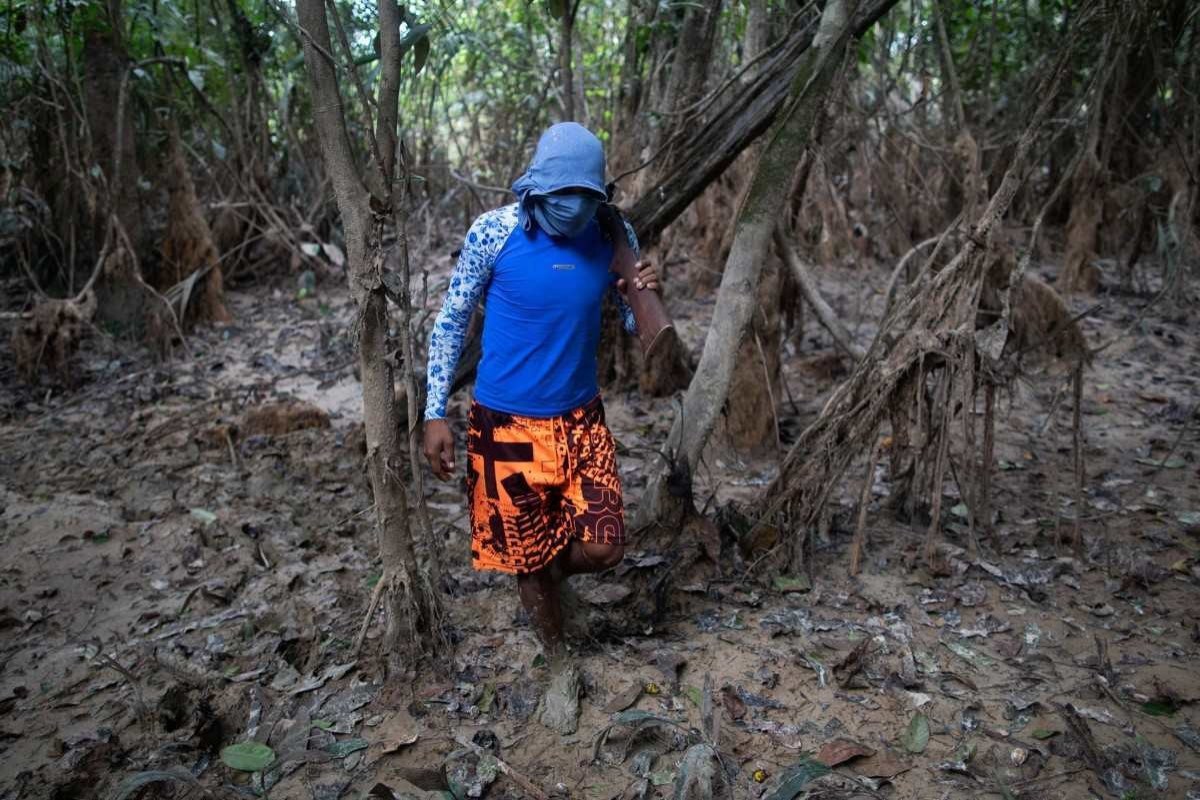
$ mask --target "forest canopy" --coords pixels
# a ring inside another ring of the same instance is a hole
[[[293,8],[279,3],[14,2],[5,9],[0,45],[0,90],[8,113],[3,132],[5,262],[11,270],[23,264],[48,297],[74,296],[87,281],[106,242],[104,215],[115,207],[147,283],[167,290],[193,270],[163,264],[174,133],[227,278],[245,281],[314,243],[337,242],[336,219],[312,126],[311,93],[303,72],[302,34]],[[1068,2],[888,2],[878,24],[864,28],[841,75],[839,97],[821,148],[827,174],[851,176],[851,162],[860,162],[857,194],[879,193],[885,180],[902,185],[881,193],[891,207],[883,217],[851,192],[845,214],[868,230],[875,257],[896,259],[921,240],[940,233],[956,212],[954,195],[940,191],[955,130],[966,124],[978,141],[984,175],[994,185],[1033,99],[1029,93],[1046,61],[1068,43],[1075,54],[1062,90],[1064,103],[1040,146],[1041,171],[1018,196],[1013,218],[1029,223],[1068,169],[1077,185],[1099,181],[1106,208],[1078,210],[1071,191],[1061,191],[1050,218],[1063,225],[1075,209],[1068,281],[1087,287],[1090,257],[1137,261],[1131,251],[1154,246],[1141,231],[1163,214],[1188,177],[1194,103],[1195,10],[1183,2],[1101,3],[1106,20],[1077,32],[1070,27],[1081,6]],[[503,198],[502,192],[522,169],[539,132],[556,119],[577,118],[609,143],[610,169],[627,204],[676,171],[672,156],[690,153],[687,137],[716,117],[799,30],[815,21],[812,3],[755,3],[553,2],[408,4],[402,9],[400,131],[417,184],[412,211],[430,234],[452,238],[443,221],[465,222]],[[334,57],[356,74],[342,73],[351,141],[359,159],[369,158],[368,109],[358,91],[374,94],[380,77],[378,9],[370,3],[338,3]],[[101,317],[120,316],[127,293],[101,303]],[[806,224],[806,242],[816,243],[832,219]],[[1101,139],[1090,158],[1074,163],[1089,136]],[[924,203],[907,202],[903,192],[919,192]],[[911,176],[898,171],[897,160],[909,162]]]

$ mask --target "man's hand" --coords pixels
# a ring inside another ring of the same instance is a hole
[[[454,470],[454,437],[446,419],[433,419],[425,421],[423,433],[423,447],[425,456],[430,465],[435,476],[442,480],[447,480],[452,474]]]
[[[634,283],[635,290],[645,290],[660,291],[660,285],[657,269],[650,259],[642,259],[637,262],[638,275]],[[628,287],[625,279],[618,279],[616,288],[623,294],[628,294]]]

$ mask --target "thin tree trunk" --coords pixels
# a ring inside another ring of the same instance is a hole
[[[939,534],[942,528],[941,513],[944,489],[945,470],[948,458],[952,404],[952,369],[944,368],[940,377],[934,405],[932,409],[930,430],[935,436],[933,467],[930,485],[931,508],[929,525],[927,529],[924,546],[924,556],[927,564],[933,563]]]
[[[1120,81],[1117,74],[1125,57],[1125,50],[1114,35],[1106,41],[1102,59],[1104,66],[1095,93],[1081,156],[1075,162],[1075,170],[1071,178],[1071,206],[1065,233],[1067,244],[1057,285],[1067,292],[1093,293],[1099,286],[1099,272],[1092,262],[1096,257],[1104,209],[1105,179],[1112,146],[1105,144],[1105,115],[1112,116],[1116,110]]]
[[[737,220],[735,236],[720,285],[715,308],[699,364],[668,438],[669,468],[652,474],[639,509],[638,525],[675,521],[691,502],[690,487],[681,499],[678,490],[668,491],[668,484],[679,484],[682,476],[695,475],[705,446],[726,401],[738,351],[756,305],[758,282],[780,209],[785,208],[792,175],[818,119],[849,34],[844,0],[831,0],[826,5],[818,31],[790,87],[791,100],[770,135]]]
[[[423,539],[424,570],[431,594],[441,590],[443,570],[440,554],[443,545],[437,540],[425,501],[424,475],[420,459],[420,419],[419,396],[416,369],[416,349],[412,318],[411,273],[407,227],[411,189],[405,173],[403,194],[398,199],[395,214],[398,236],[397,246],[401,268],[401,278],[404,290],[399,299],[401,348],[403,355],[402,379],[404,383],[406,399],[406,414],[408,452],[416,504],[416,515]]]
[[[368,469],[374,497],[383,574],[387,626],[386,645],[392,668],[403,666],[403,656],[427,643],[424,637],[436,623],[436,598],[419,579],[410,528],[408,501],[401,475],[403,452],[400,434],[402,425],[396,404],[393,371],[388,358],[386,293],[382,281],[384,255],[381,248],[383,220],[370,212],[370,195],[352,155],[332,53],[324,0],[298,0],[297,9],[303,36],[304,56],[314,100],[314,114],[324,159],[342,218],[347,248],[347,271],[351,294],[358,308],[356,324],[362,382]],[[394,0],[380,0],[381,66],[378,128],[375,135],[380,147],[381,186],[394,185],[399,77],[399,13]],[[395,198],[377,198],[386,204]]]
[[[738,452],[749,453],[775,440],[777,411],[775,397],[782,391],[781,374],[782,314],[779,306],[784,268],[777,256],[768,245],[759,277],[754,306],[747,332],[743,337],[734,362],[727,402],[713,434],[717,439],[726,441]],[[782,459],[782,452],[777,452],[777,457]]]
[[[983,380],[985,398],[983,439],[979,480],[978,504],[979,508],[977,515],[980,521],[984,536],[990,540],[993,534],[991,480],[994,467],[994,442],[996,385],[988,375]]]
[[[110,0],[105,4],[107,19],[85,33],[82,69],[89,77],[83,95],[86,123],[92,148],[89,161],[104,172],[104,189],[91,207],[89,246],[84,249],[101,262],[110,258],[114,262],[94,271],[87,285],[96,289],[98,318],[120,330],[152,335],[154,326],[148,318],[152,302],[141,283],[136,254],[144,251],[142,209],[138,194],[139,172],[133,109],[130,99],[134,85],[130,78],[131,63],[123,36],[124,20],[122,0]],[[121,246],[113,226],[120,227],[131,246],[127,250]]]
[[[879,459],[881,448],[881,442],[877,441],[871,452],[861,492],[855,532],[851,547],[849,571],[851,576],[857,576],[860,571],[860,564],[866,548],[866,524],[874,478],[875,469]],[[877,438],[877,434],[872,438]]]
[[[560,18],[560,35],[559,64],[563,102],[563,121],[572,121],[576,119],[573,65],[573,48],[572,44],[575,13],[578,7],[578,0],[573,3],[568,0],[564,0],[564,8]]]
[[[695,3],[688,5],[682,29],[676,47],[667,97],[671,110],[678,110],[690,106],[702,93],[714,52],[713,46],[717,24],[720,16],[722,0],[710,0],[706,3]]]
[[[419,610],[419,589],[411,540],[409,512],[406,491],[401,481],[400,419],[395,404],[394,377],[387,359],[387,314],[386,297],[380,292],[369,292],[360,301],[360,321],[358,341],[363,397],[368,470],[373,492],[379,539],[387,612],[385,645],[389,655],[396,659],[392,666],[400,666],[399,655],[409,650],[409,644],[418,632]]]
[[[651,180],[656,182],[671,168],[672,160],[662,151],[670,151],[677,142],[677,133],[696,123],[696,116],[681,113],[695,102],[702,92],[713,56],[713,40],[720,15],[721,0],[710,0],[710,2],[687,4],[679,34],[672,50],[671,67],[662,102],[654,107],[666,112],[651,130],[651,150],[660,154],[650,173]]]
[[[637,113],[640,107],[642,94],[641,59],[639,55],[638,38],[640,10],[638,0],[627,0],[626,27],[622,47],[622,64],[616,101],[613,145],[610,152],[610,171],[614,174],[619,174],[635,166],[641,145],[640,127],[636,123]],[[657,4],[651,4],[651,13],[657,8]]]

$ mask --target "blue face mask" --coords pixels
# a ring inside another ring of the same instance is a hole
[[[583,232],[598,210],[601,200],[595,196],[579,194],[556,194],[539,196],[533,199],[531,212],[541,229],[554,236],[572,238]]]

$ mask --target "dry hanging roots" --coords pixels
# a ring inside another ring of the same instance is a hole
[[[32,317],[21,324],[12,335],[12,346],[18,372],[29,383],[35,383],[41,368],[44,364],[55,380],[68,385],[75,383],[70,359],[77,350],[85,328],[90,322],[96,310],[96,297],[90,290],[80,299],[51,299],[40,304],[32,311]]]
[[[1056,290],[1034,275],[1024,274],[1019,277],[1010,295],[1010,331],[1001,358],[1000,369],[971,374],[970,379],[985,388],[985,403],[994,403],[996,391],[1010,385],[1022,375],[1031,362],[1051,363],[1070,373],[1090,363],[1090,351],[1077,320]],[[910,407],[899,407],[892,412],[893,452],[893,480],[898,487],[893,494],[892,505],[897,508],[903,506],[911,518],[914,498],[910,489],[918,462],[933,464],[937,454],[929,446],[937,443],[939,432],[938,420],[923,412],[915,396]],[[1012,273],[1014,266],[1011,251],[1003,250],[989,254],[988,277],[983,286],[975,326],[981,328],[993,323],[1002,312],[1003,281]],[[990,531],[990,495],[994,415],[985,413],[983,459],[977,479],[979,492],[974,499],[981,514],[972,509],[972,522]],[[916,409],[915,418],[919,431],[928,431],[922,439],[920,432],[913,442],[924,442],[923,453],[914,455],[910,447],[911,407]],[[924,397],[924,380],[918,380],[915,392]],[[944,368],[939,362],[934,369]]]

